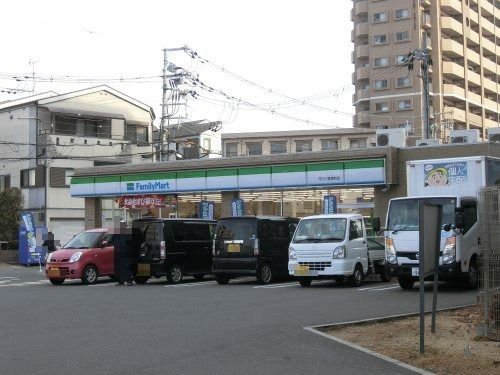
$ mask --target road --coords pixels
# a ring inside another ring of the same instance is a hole
[[[418,311],[419,290],[402,291],[395,282],[381,283],[375,279],[366,281],[362,287],[354,288],[329,282],[314,282],[310,288],[302,288],[297,283],[285,280],[268,286],[260,286],[251,278],[232,280],[229,285],[220,286],[210,279],[200,282],[189,279],[178,285],[172,285],[163,280],[154,280],[144,285],[118,286],[105,278],[93,286],[84,286],[78,281],[65,282],[62,286],[52,286],[36,268],[13,267],[0,269],[0,374],[23,374],[278,374],[373,373],[408,374],[412,372],[306,331],[302,327],[413,312]],[[451,285],[443,284],[439,287],[438,308],[474,303],[476,293],[463,291]],[[427,306],[431,306],[431,285],[427,289]]]

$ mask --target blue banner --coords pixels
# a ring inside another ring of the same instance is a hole
[[[231,205],[232,211],[232,216],[244,216],[245,212],[244,200],[239,198],[233,200]]]
[[[323,201],[324,214],[333,214],[337,213],[337,203],[336,196],[334,195],[330,195],[328,196],[324,196]]]
[[[214,219],[215,202],[211,201],[201,201],[198,206],[199,210],[199,218],[207,219],[212,220]]]
[[[43,258],[43,252],[41,238],[42,233],[39,228],[36,228],[34,218],[32,212],[22,212],[21,217],[19,231],[19,263],[28,265],[33,264],[38,264]],[[37,241],[37,231],[38,233],[39,241]]]

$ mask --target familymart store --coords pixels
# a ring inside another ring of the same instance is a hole
[[[113,220],[124,219],[128,221],[145,216],[164,217],[209,217],[218,218],[237,214],[254,215],[279,215],[301,217],[324,212],[325,195],[333,199],[338,212],[359,212],[367,216],[371,216],[374,201],[373,186],[387,184],[387,159],[385,154],[375,157],[343,158],[340,151],[335,159],[331,153],[311,153],[307,159],[304,155],[284,155],[268,157],[250,157],[179,161],[153,164],[108,166],[76,171],[71,183],[71,196],[85,198],[86,228],[112,225]]]

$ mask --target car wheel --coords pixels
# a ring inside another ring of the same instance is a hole
[[[145,284],[149,279],[149,277],[147,276],[135,276],[134,275],[133,280],[136,284]]]
[[[362,266],[358,264],[355,268],[354,271],[353,275],[350,278],[350,285],[354,287],[358,287],[362,285],[363,279],[363,273]]]
[[[178,265],[174,265],[169,268],[169,269],[167,273],[167,278],[170,283],[176,284],[181,282],[183,277],[182,268]]]
[[[463,287],[468,290],[474,290],[478,288],[479,280],[479,272],[476,260],[472,259],[469,263],[469,269],[463,281]]]
[[[204,278],[205,274],[194,274],[193,277],[197,280],[202,280]]]
[[[97,268],[93,265],[89,265],[85,267],[85,268],[82,275],[82,279],[81,279],[83,284],[88,285],[95,284],[97,281],[98,277],[98,273]]]
[[[384,267],[383,267],[379,274],[380,278],[382,282],[387,282],[391,281],[391,277],[389,273],[388,275],[386,268]]]
[[[228,284],[230,279],[229,276],[225,275],[217,274],[215,276],[216,283],[220,285],[224,285]]]
[[[60,285],[64,283],[65,279],[59,279],[61,278],[54,279],[56,278],[50,278],[49,281],[54,285]]]
[[[398,282],[401,288],[407,290],[412,289],[415,283],[415,282],[412,278],[408,277],[398,277]]]
[[[303,287],[308,287],[310,286],[312,282],[312,278],[310,277],[299,277],[299,284]]]
[[[259,268],[257,272],[257,281],[261,284],[268,284],[272,282],[273,276],[272,269],[270,265],[266,263],[263,263]]]

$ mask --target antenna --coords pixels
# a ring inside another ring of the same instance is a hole
[[[32,65],[32,88],[31,92],[34,93],[35,89],[35,64],[40,61],[35,60],[32,58],[30,58],[29,63],[29,65]]]

